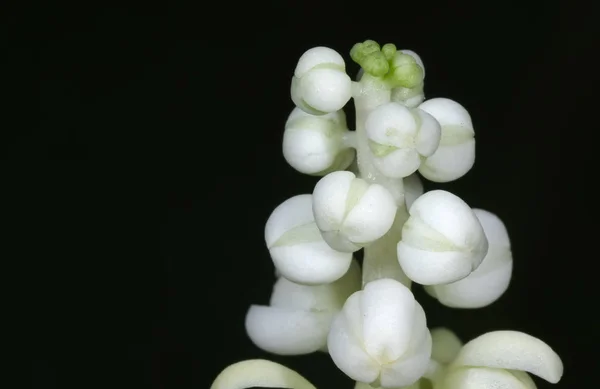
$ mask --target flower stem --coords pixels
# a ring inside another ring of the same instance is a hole
[[[391,90],[387,84],[382,80],[365,73],[360,82],[355,83],[353,90],[353,94],[356,114],[356,139],[357,161],[360,177],[371,183],[376,183],[381,185],[388,189],[395,199],[399,207],[405,206],[403,180],[389,178],[380,173],[373,163],[373,157],[369,147],[369,141],[365,127],[365,123],[368,116],[374,109],[383,104],[390,102],[391,98]]]
[[[386,177],[379,171],[374,164],[365,125],[368,116],[376,107],[391,101],[391,90],[388,84],[381,79],[373,76],[365,72],[360,81],[354,84],[353,93],[356,116],[356,141],[357,163],[359,176],[369,182],[381,185],[388,189],[393,196],[398,206],[394,224],[388,233],[380,239],[364,249],[363,274],[363,286],[368,282],[383,278],[393,278],[410,288],[411,282],[401,269],[397,257],[397,244],[401,239],[402,226],[408,218],[408,214],[405,201],[403,180]]]

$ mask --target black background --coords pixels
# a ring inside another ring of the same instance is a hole
[[[584,348],[597,344],[595,309],[597,305],[592,270],[579,264],[596,260],[576,253],[571,238],[577,226],[567,219],[576,204],[566,198],[566,192],[583,185],[565,165],[585,153],[567,144],[568,140],[593,141],[588,131],[596,128],[593,111],[583,107],[596,89],[592,59],[598,35],[590,13],[573,4],[547,3],[542,7],[424,2],[420,7],[410,3],[284,1],[271,3],[174,5],[105,7],[75,6],[16,9],[8,15],[9,79],[18,85],[9,96],[17,118],[2,135],[10,210],[15,212],[8,244],[17,265],[16,324],[27,334],[21,339],[36,388],[59,388],[67,385],[166,388],[206,388],[226,365],[248,358],[269,358],[299,371],[319,388],[352,387],[353,383],[336,369],[328,356],[276,357],[257,349],[245,335],[243,319],[250,304],[267,304],[275,274],[263,240],[264,223],[275,206],[295,194],[310,193],[317,179],[296,173],[281,156],[283,125],[293,107],[288,88],[298,57],[311,46],[328,46],[342,53],[353,76],[359,68],[347,55],[353,44],[368,38],[418,52],[426,65],[426,98],[447,97],[462,103],[471,113],[478,141],[476,166],[462,180],[442,185],[426,184],[426,189],[441,188],[454,192],[472,206],[487,209],[502,217],[511,235],[515,263],[512,283],[506,294],[492,306],[478,310],[453,310],[439,305],[416,286],[415,293],[427,312],[429,326],[450,326],[464,341],[496,328],[520,330],[545,340],[562,356],[566,375],[556,387],[537,379],[540,388],[573,387],[592,381],[597,358],[589,358]]]

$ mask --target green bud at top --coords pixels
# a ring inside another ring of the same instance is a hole
[[[376,77],[381,77],[386,75],[390,68],[389,62],[392,57],[392,53],[396,50],[394,45],[385,45],[385,52],[383,52],[379,44],[372,40],[367,40],[363,42],[355,44],[351,50],[350,55],[353,60],[362,67],[364,71]]]
[[[389,64],[383,53],[380,51],[371,54],[363,59],[361,66],[364,70],[366,72],[374,76],[379,77],[383,76],[387,74],[389,70]]]
[[[352,48],[350,52],[350,56],[355,62],[359,64],[368,56],[372,54],[380,51],[380,47],[378,43],[372,40],[367,40],[361,43],[356,43]]]
[[[391,62],[391,66],[392,68],[386,76],[386,80],[390,83],[392,87],[396,87],[413,88],[422,83],[424,76],[424,70],[411,55],[400,53],[402,52],[397,52]]]
[[[390,61],[393,59],[397,51],[397,49],[395,45],[390,43],[387,43],[382,47],[381,51],[387,60]]]

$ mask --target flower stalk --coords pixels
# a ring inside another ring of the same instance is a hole
[[[425,99],[424,88],[425,69],[422,59],[412,50],[398,50],[395,45],[367,40],[353,45],[349,55],[361,68],[354,82],[347,74],[343,56],[326,46],[309,49],[300,58],[291,80],[290,95],[296,107],[288,116],[283,135],[283,155],[290,166],[301,173],[319,177],[312,192],[295,196],[276,206],[265,225],[265,240],[277,274],[269,305],[253,305],[248,311],[245,324],[248,335],[257,347],[278,355],[298,355],[320,352],[328,353],[336,366],[355,382],[355,389],[473,389],[499,387],[510,389],[536,389],[530,373],[552,383],[560,382],[564,367],[557,353],[540,339],[518,331],[492,331],[464,344],[449,328],[428,328],[426,313],[411,291],[412,284],[421,284],[432,298],[449,307],[475,310],[500,300],[510,284],[513,265],[510,237],[500,216],[486,210],[473,208],[455,194],[442,190],[425,191],[420,177],[438,184],[453,181],[465,176],[475,163],[475,131],[467,108],[448,98]],[[259,386],[279,388],[315,389],[309,381],[289,368],[266,360],[250,360],[231,364],[215,379],[211,389],[241,389]],[[353,98],[356,118],[353,130],[348,127],[343,107]],[[355,254],[363,249],[362,265],[355,258]]]

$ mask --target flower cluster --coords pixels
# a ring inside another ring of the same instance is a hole
[[[457,180],[469,172],[475,161],[475,133],[469,112],[459,103],[447,98],[424,99],[424,63],[415,52],[368,40],[354,45],[349,56],[362,68],[354,81],[347,75],[344,57],[328,47],[314,47],[300,57],[291,82],[291,97],[296,106],[286,121],[283,137],[283,154],[288,164],[299,172],[320,177],[312,193],[296,195],[276,207],[266,222],[265,241],[278,276],[268,306],[253,305],[247,313],[245,325],[249,337],[259,348],[278,355],[297,355],[318,352],[328,353],[337,367],[356,382],[355,389],[392,388],[476,389],[483,388],[532,389],[536,387],[528,372],[556,384],[564,371],[560,358],[545,342],[516,330],[488,332],[464,345],[449,328],[428,328],[426,314],[411,292],[412,283],[418,283],[444,306],[459,308],[479,308],[494,303],[508,288],[512,272],[512,256],[509,235],[500,217],[486,210],[472,208],[456,195],[444,190],[424,191],[421,178],[441,183]],[[252,359],[229,366],[214,381],[212,389],[236,389],[263,386],[307,389],[315,387],[295,372],[277,363]],[[354,98],[356,121],[354,129],[349,129],[343,107]],[[360,265],[353,254],[363,249],[363,261]]]

